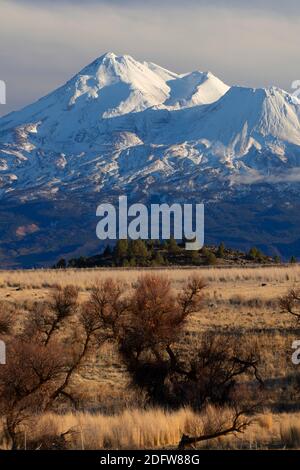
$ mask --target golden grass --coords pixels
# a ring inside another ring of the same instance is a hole
[[[144,268],[130,269],[116,268],[104,269],[100,268],[96,269],[78,269],[56,270],[45,269],[31,270],[0,271],[0,288],[9,287],[17,287],[34,289],[51,287],[57,284],[63,285],[73,284],[83,289],[87,289],[98,280],[108,278],[112,278],[129,283],[133,282],[140,276],[142,272],[160,272],[170,278],[174,284],[182,282],[196,272],[202,274],[204,279],[208,282],[213,283],[220,283],[241,282],[245,283],[253,281],[260,282],[273,282],[278,283],[287,282],[294,283],[300,282],[300,265],[291,266],[257,267],[237,267],[231,268],[211,267],[189,268],[180,269],[174,268]]]
[[[187,341],[195,341],[195,348],[200,333],[211,329],[227,332],[234,329],[240,329],[246,333],[252,331],[257,337],[262,355],[264,378],[282,377],[292,372],[291,347],[295,334],[288,330],[294,324],[289,315],[281,312],[277,303],[278,297],[300,282],[300,266],[287,266],[231,268],[170,269],[146,270],[169,276],[174,289],[179,289],[187,278],[196,272],[202,274],[208,285],[205,291],[205,302],[201,311],[192,315],[186,327],[189,334]],[[87,298],[91,285],[100,279],[111,277],[127,283],[129,287],[145,270],[135,269],[78,269],[76,270],[39,270],[17,271],[0,271],[0,301],[5,300],[9,307],[14,305],[17,317],[21,319],[33,302],[47,298],[52,286],[59,284],[63,285],[74,284],[81,288],[80,297],[83,300]],[[93,391],[99,384],[126,390],[127,380],[116,352],[109,346],[99,352],[97,367],[92,363],[80,372],[84,379],[90,383],[91,397],[95,396],[94,400],[98,400],[98,394]],[[108,391],[107,395],[115,396]]]
[[[65,433],[66,445],[67,449],[84,449],[88,450],[103,449],[150,449],[173,448],[177,447],[183,433],[194,436],[202,434],[205,426],[210,422],[212,429],[214,420],[224,419],[231,414],[231,410],[216,408],[209,406],[207,410],[198,415],[187,407],[175,412],[167,412],[157,408],[147,410],[135,409],[128,409],[117,415],[109,416],[105,415],[79,412],[61,415],[49,412],[31,419],[23,430],[24,436],[24,442],[33,442],[38,446],[47,438],[53,438]],[[300,448],[300,413],[290,415],[285,413],[281,414],[264,413],[252,417],[252,423],[242,434],[225,436],[198,444],[198,448],[235,449]]]
[[[28,301],[37,301],[45,299],[49,295],[49,290],[58,284],[63,285],[74,284],[80,288],[80,299],[85,300],[92,285],[101,279],[112,278],[126,283],[130,287],[143,272],[161,274],[168,277],[171,281],[174,289],[180,289],[187,278],[195,273],[200,274],[210,287],[207,291],[207,297],[214,303],[230,302],[234,304],[249,302],[255,303],[258,299],[263,302],[269,302],[284,294],[290,287],[296,287],[300,282],[300,266],[296,265],[291,266],[255,267],[236,267],[232,268],[208,267],[177,269],[166,268],[160,269],[124,269],[120,268],[106,269],[82,269],[54,270],[47,269],[19,271],[0,271],[0,301],[5,300],[18,304]],[[250,311],[254,310],[250,304]]]
[[[282,422],[280,426],[280,432],[281,440],[285,447],[291,449],[300,449],[300,421],[298,416],[290,416],[287,420]]]
[[[68,447],[72,449],[134,449],[157,448],[177,445],[185,429],[186,423],[194,418],[193,412],[188,409],[183,409],[176,412],[167,412],[157,408],[146,411],[139,409],[126,410],[118,415],[109,416],[100,414],[82,413],[70,413],[63,415],[48,413],[33,419],[27,426],[27,436],[38,443],[40,437],[47,435],[57,436],[70,430],[68,441]]]
[[[186,340],[196,347],[200,332],[211,329],[229,332],[238,328],[248,335],[255,335],[262,358],[261,377],[273,381],[271,396],[266,402],[266,406],[282,403],[296,404],[294,391],[286,380],[289,375],[295,374],[295,368],[290,359],[292,351],[291,346],[296,334],[289,329],[293,323],[289,315],[281,313],[277,303],[278,297],[300,283],[300,266],[251,267],[182,269],[152,269],[148,271],[169,276],[174,289],[179,289],[185,280],[195,272],[200,273],[207,282],[206,299],[202,310],[192,315],[186,327],[187,333]],[[85,365],[80,372],[80,376],[73,385],[75,389],[88,390],[91,405],[99,413],[70,413],[63,415],[50,413],[37,417],[28,429],[28,436],[38,439],[45,434],[58,435],[70,429],[68,448],[111,448],[115,449],[176,447],[183,431],[195,432],[201,428],[202,417],[185,408],[175,413],[168,413],[158,409],[147,410],[130,408],[139,406],[128,390],[128,379],[113,346],[107,345],[98,353],[97,362]],[[6,300],[8,306],[15,307],[20,318],[27,309],[26,303],[46,298],[54,285],[75,284],[81,289],[81,300],[88,296],[91,285],[102,278],[112,278],[128,283],[128,289],[145,270],[135,269],[89,269],[85,270],[57,270],[0,271],[0,300]],[[203,446],[222,448],[300,448],[300,413],[274,414],[267,412],[255,417],[255,421],[239,439],[230,436],[211,441]]]

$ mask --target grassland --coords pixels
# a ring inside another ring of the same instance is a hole
[[[206,281],[205,298],[202,310],[192,315],[186,327],[186,340],[195,344],[202,331],[218,331],[229,335],[238,332],[245,335],[245,342],[249,335],[254,338],[261,357],[261,371],[266,387],[263,398],[263,411],[254,417],[253,423],[239,439],[230,436],[210,441],[209,447],[228,448],[300,448],[300,416],[298,375],[300,366],[293,365],[291,359],[293,341],[299,339],[300,334],[289,315],[280,310],[278,299],[290,289],[300,287],[300,266],[289,266],[230,268],[198,268],[145,270],[167,276],[171,281],[173,289],[179,290],[187,278],[197,271]],[[49,434],[59,435],[68,431],[68,448],[163,448],[176,446],[183,432],[199,432],[205,418],[203,414],[197,414],[188,408],[169,413],[159,409],[144,409],[143,395],[130,388],[129,379],[112,345],[105,345],[97,355],[97,360],[85,365],[80,372],[74,385],[79,391],[88,387],[90,411],[74,413],[67,410],[59,415],[52,412],[31,419],[36,422],[30,426],[30,432],[38,436]],[[144,270],[138,269],[97,269],[75,270],[56,270],[0,271],[0,301],[15,313],[17,319],[21,320],[33,303],[45,299],[56,285],[77,285],[80,290],[80,300],[84,301],[88,296],[92,285],[100,279],[111,278],[125,282],[129,291]],[[215,414],[226,413],[226,410],[211,408],[205,412],[211,414],[212,421]]]

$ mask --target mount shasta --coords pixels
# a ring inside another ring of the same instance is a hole
[[[278,88],[258,89],[227,85],[209,72],[195,72],[179,75],[152,63],[135,61],[131,56],[108,53],[95,60],[61,87],[29,106],[0,118],[0,260],[3,268],[49,264],[61,257],[92,254],[100,250],[95,233],[97,204],[112,200],[124,194],[134,202],[204,202],[206,206],[206,242],[211,243],[223,242],[234,247],[246,249],[253,245],[284,257],[300,254],[300,100]]]

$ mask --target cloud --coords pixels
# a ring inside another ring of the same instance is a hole
[[[84,2],[65,0],[56,1],[2,0],[0,8],[2,20],[0,34],[1,47],[0,56],[0,78],[7,83],[7,106],[0,105],[1,114],[29,103],[60,85],[87,64],[107,51],[132,54],[137,60],[149,60],[178,72],[185,72],[197,69],[212,71],[227,83],[254,86],[267,86],[276,85],[289,90],[292,81],[299,79],[298,52],[300,17],[300,7],[297,1],[289,0],[283,3],[276,0],[245,2],[234,0],[219,0],[205,1],[149,0],[145,2],[134,0],[88,0]]]
[[[236,184],[249,185],[266,183],[270,184],[287,183],[296,183],[300,182],[300,167],[295,167],[286,171],[276,172],[266,175],[257,171],[257,172],[253,173],[253,172],[247,174],[241,175],[233,175],[229,177],[231,183]]]

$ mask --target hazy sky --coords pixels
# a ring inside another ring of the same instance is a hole
[[[73,0],[0,0],[0,79],[5,80],[7,85],[7,105],[0,105],[0,116],[29,103],[59,86],[90,62],[107,51],[112,51],[118,54],[128,53],[139,60],[151,61],[177,72],[186,72],[194,70],[210,70],[228,84],[236,84],[250,86],[279,86],[290,91],[292,81],[300,79],[300,4],[299,0],[254,0],[250,1],[236,0]]]

